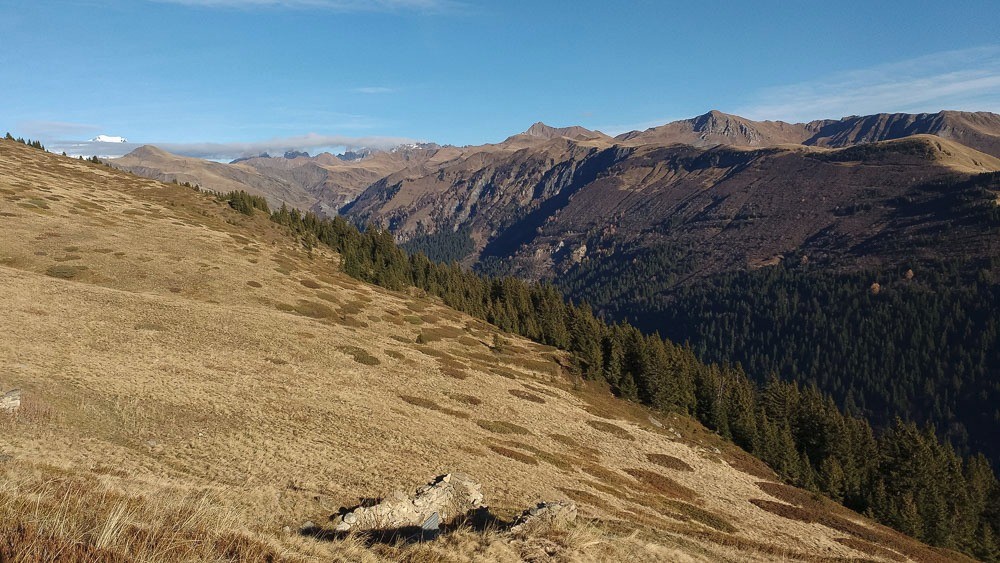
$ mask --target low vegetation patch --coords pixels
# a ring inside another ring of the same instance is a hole
[[[46,275],[57,278],[64,279],[74,279],[80,276],[88,269],[86,266],[74,265],[68,265],[61,264],[57,265],[53,265],[46,270]]]
[[[357,363],[371,366],[380,364],[379,359],[373,356],[365,350],[361,348],[353,346],[338,346],[337,350],[351,356]]]
[[[574,452],[577,455],[592,461],[598,459],[600,455],[600,451],[594,448],[580,444],[579,442],[568,436],[557,434],[550,434],[549,437],[562,444],[571,448]]]
[[[489,449],[502,456],[530,465],[538,465],[538,461],[533,457],[531,456],[506,447],[495,445],[488,445]]]
[[[518,379],[519,373],[511,369],[500,366],[494,366],[489,368],[490,373],[502,377],[509,379],[514,380]]]
[[[315,296],[325,301],[337,304],[340,302],[338,298],[332,294],[327,292],[319,291],[315,293]]]
[[[516,424],[504,421],[494,421],[479,419],[477,419],[475,423],[484,429],[497,434],[506,434],[529,435],[532,434],[528,429]]]
[[[545,404],[546,402],[544,399],[526,391],[518,389],[512,389],[507,392],[513,396],[521,399],[540,404]]]
[[[400,398],[405,402],[409,404],[427,409],[436,411],[460,418],[466,419],[469,418],[469,414],[464,412],[451,409],[441,406],[434,401],[426,398],[407,395],[401,395]]]
[[[451,367],[441,367],[440,370],[443,375],[456,379],[460,380],[464,380],[470,378],[469,374],[465,370]]]
[[[462,329],[448,326],[442,327],[430,327],[422,329],[420,333],[418,342],[427,343],[439,341],[448,338],[455,338],[463,333]]]
[[[618,472],[601,465],[590,463],[581,466],[582,471],[598,479],[607,489],[597,489],[600,490],[610,490],[614,494],[621,495],[620,489],[628,485],[629,481],[624,476]]]
[[[82,259],[82,256],[75,254],[70,254],[59,257],[52,258],[57,262],[65,262],[74,261]]]
[[[676,457],[665,454],[655,453],[650,453],[646,455],[650,462],[654,463],[663,467],[680,471],[693,472],[694,470],[690,465]]]
[[[619,438],[627,440],[634,440],[634,436],[626,430],[616,425],[598,420],[588,420],[587,424],[597,430],[611,434]]]
[[[705,525],[721,532],[728,533],[736,533],[738,529],[721,516],[689,503],[673,500],[664,500],[663,505],[671,510],[672,514],[667,514],[672,516],[675,514],[682,517],[681,519],[688,519]]]
[[[473,406],[477,406],[482,404],[482,400],[474,396],[460,393],[447,393],[446,395],[455,401],[468,405]]]
[[[658,473],[648,471],[641,469],[631,468],[624,471],[632,476],[648,489],[668,497],[689,500],[693,500],[698,497],[695,492],[670,478]]]
[[[294,308],[295,312],[307,317],[318,319],[324,319],[331,318],[335,316],[333,309],[328,306],[315,302],[307,300],[299,300],[297,305]]]
[[[338,309],[338,313],[342,315],[351,315],[358,314],[363,312],[364,308],[362,303],[358,301],[353,301],[342,304]]]

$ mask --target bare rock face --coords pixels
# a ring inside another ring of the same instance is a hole
[[[0,412],[8,412],[13,413],[19,409],[21,402],[21,391],[18,389],[14,389],[0,396]]]
[[[400,493],[395,497],[369,507],[359,507],[337,516],[333,521],[336,532],[345,532],[353,530],[381,530],[423,525],[426,522],[433,520],[444,522],[473,510],[486,507],[480,485],[467,476],[459,473],[453,473],[437,477],[429,483],[419,488],[414,496],[408,497]]]

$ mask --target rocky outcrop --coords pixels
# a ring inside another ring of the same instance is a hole
[[[0,396],[0,412],[5,412],[12,413],[18,410],[21,404],[21,391],[18,389],[14,389]]]
[[[440,526],[453,522],[460,517],[484,518],[495,531],[513,536],[522,536],[553,528],[563,528],[577,519],[577,506],[571,501],[542,502],[526,510],[511,523],[505,524],[489,515],[480,484],[462,473],[450,473],[436,477],[427,484],[418,488],[412,497],[398,492],[391,498],[372,504],[365,504],[341,511],[331,519],[334,533],[371,532],[389,537],[411,541],[435,539],[438,535]],[[331,532],[308,520],[299,528],[301,535],[326,536]]]
[[[451,473],[437,477],[429,483],[417,489],[416,494],[410,498],[399,492],[392,498],[371,506],[363,506],[348,510],[335,517],[333,522],[335,531],[344,532],[355,530],[382,530],[421,526],[430,521],[444,522],[477,509],[486,507],[480,485],[467,476],[459,473]]]

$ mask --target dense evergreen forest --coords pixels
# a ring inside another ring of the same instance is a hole
[[[421,232],[400,246],[409,254],[422,253],[434,262],[449,263],[460,260],[471,254],[475,249],[474,242],[470,235],[472,230],[468,227],[453,231],[445,231],[429,235]]]
[[[1000,287],[993,275],[1000,270],[1000,260],[966,261],[928,261],[892,268],[840,274],[794,260],[767,268],[716,275],[691,284],[677,284],[686,274],[687,252],[661,248],[634,262],[626,257],[559,278],[562,291],[596,305],[604,318],[628,320],[645,331],[659,331],[672,341],[689,343],[703,361],[740,363],[759,384],[773,373],[806,385],[817,385],[848,412],[863,415],[881,429],[898,417],[933,424],[962,452],[984,452],[995,464],[1000,462]]]
[[[511,278],[487,278],[452,265],[434,262],[421,253],[408,254],[396,245],[391,233],[370,229],[362,233],[341,218],[329,220],[283,207],[270,215],[272,220],[288,227],[308,249],[321,242],[340,252],[342,271],[358,279],[398,291],[414,286],[442,299],[447,305],[494,324],[504,330],[571,352],[578,377],[605,381],[616,395],[659,409],[689,414],[766,462],[791,483],[825,493],[852,508],[933,545],[955,548],[988,560],[1000,559],[997,538],[1000,527],[1000,486],[985,456],[960,457],[948,442],[939,440],[933,427],[895,420],[888,430],[877,435],[865,419],[843,411],[815,386],[771,378],[762,385],[754,383],[739,364],[702,363],[693,348],[675,344],[655,334],[645,334],[628,323],[608,324],[596,317],[587,305],[568,303],[554,286],[527,283]],[[232,206],[247,214],[268,210],[266,203],[239,193],[226,196]]]

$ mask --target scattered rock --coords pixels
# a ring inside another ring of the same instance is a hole
[[[525,511],[515,522],[510,531],[515,534],[531,530],[536,530],[540,527],[554,528],[563,527],[575,521],[577,517],[577,508],[575,503],[571,501],[558,501],[554,502],[543,502]]]
[[[13,413],[19,409],[21,402],[21,391],[18,389],[14,389],[0,396],[0,411],[3,411]]]

